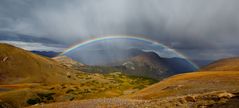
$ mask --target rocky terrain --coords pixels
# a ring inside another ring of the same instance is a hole
[[[80,101],[66,102],[58,103],[54,104],[40,105],[31,106],[30,108],[43,108],[41,107],[48,108],[72,108],[70,107],[79,108],[160,108],[210,108],[236,108],[239,104],[239,97],[238,93],[230,93],[223,91],[216,91],[218,92],[213,92],[200,94],[188,95],[186,96],[170,97],[162,99],[139,100],[132,99],[112,98],[96,99]]]

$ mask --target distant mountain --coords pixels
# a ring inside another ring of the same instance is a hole
[[[110,52],[105,50],[92,50],[84,52],[85,51],[79,52],[81,53],[76,53],[74,52],[66,54],[66,56],[68,56],[75,60],[80,62],[84,64],[86,64],[92,66],[116,66],[121,64],[125,60],[138,55],[144,52],[139,49],[133,48],[130,49],[112,49]],[[89,53],[92,56],[88,57]],[[114,53],[115,54],[108,54],[110,53]],[[116,51],[118,53],[115,53]]]
[[[180,58],[163,58],[153,52],[145,52],[128,60],[122,64],[127,70],[130,74],[143,76],[152,78],[156,79],[160,79],[176,74],[187,72],[192,72],[196,70],[196,68],[190,66],[192,65],[190,63],[184,59]]]
[[[80,67],[79,70],[88,72],[103,73],[107,73],[116,72],[118,71],[128,75],[140,76],[145,77],[151,78],[155,79],[160,80],[169,76],[181,73],[188,72],[192,72],[196,70],[196,68],[191,65],[187,60],[180,58],[163,58],[161,57],[157,54],[153,52],[142,52],[140,53],[136,53],[139,55],[134,56],[123,61],[118,63],[118,65],[110,66],[88,66]]]
[[[54,57],[58,56],[60,53],[61,52],[48,51],[30,51],[36,54],[40,55],[51,58]]]
[[[162,61],[168,65],[172,70],[172,71],[177,73],[188,72],[192,72],[197,70],[197,68],[192,66],[192,64],[185,59],[181,58],[174,57],[172,58],[164,58]]]

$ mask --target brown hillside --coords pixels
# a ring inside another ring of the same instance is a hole
[[[239,71],[239,58],[237,57],[233,58],[229,58],[220,60],[208,65],[201,69],[201,71]]]
[[[215,91],[219,91],[223,90],[231,92],[238,92],[239,90],[239,85],[238,87],[239,81],[239,72],[235,71],[226,72],[199,72],[189,73],[177,75],[174,76],[166,79],[154,85],[148,87],[128,97],[132,98],[149,99],[166,97],[173,96],[178,96],[192,94],[202,93]]]
[[[67,82],[69,79],[66,74],[73,70],[68,69],[63,66],[52,60],[32,53],[10,45],[4,44],[0,44],[0,84],[5,84],[22,83],[26,83],[47,82],[55,82],[53,83],[62,82]]]

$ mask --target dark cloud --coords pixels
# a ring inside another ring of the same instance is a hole
[[[45,37],[50,38],[70,44],[76,40],[84,40],[108,34],[146,35],[144,37],[159,41],[160,42],[181,51],[192,58],[220,58],[239,55],[239,51],[236,49],[239,45],[239,27],[238,0],[70,0],[0,0],[0,31],[5,31],[41,37]]]

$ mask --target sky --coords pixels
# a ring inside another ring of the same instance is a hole
[[[93,38],[102,37],[106,35],[131,35],[154,40],[179,51],[186,56],[194,60],[215,60],[227,57],[239,56],[239,52],[238,48],[239,44],[239,16],[238,12],[239,8],[239,0],[0,0],[0,35],[6,33],[25,35],[32,36],[38,38],[47,38],[58,42],[65,45],[64,47],[68,47],[77,42],[85,41]]]

